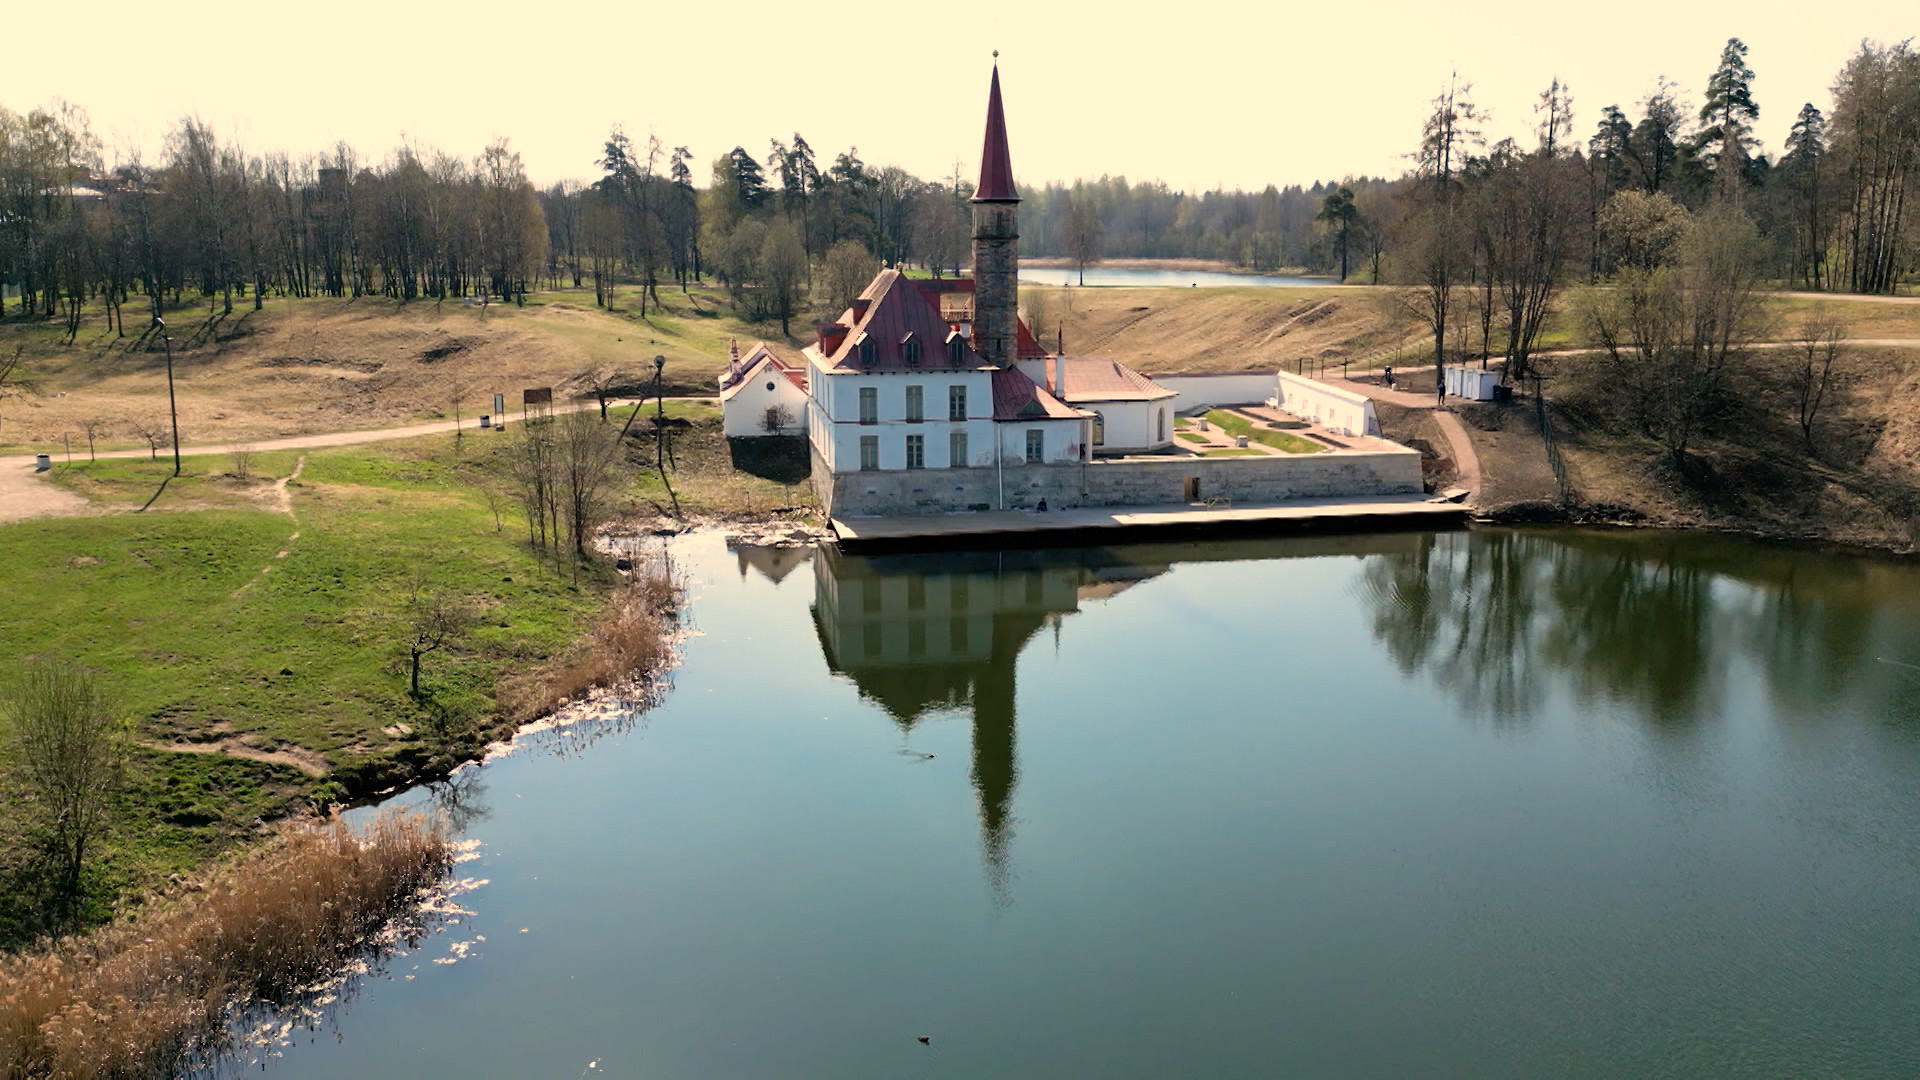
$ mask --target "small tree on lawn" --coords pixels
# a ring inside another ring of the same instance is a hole
[[[6,723],[12,729],[16,761],[37,820],[43,828],[66,890],[76,890],[88,855],[110,820],[112,802],[124,775],[127,732],[118,707],[91,674],[68,664],[42,663],[27,668],[3,703]]]
[[[416,697],[420,696],[420,676],[423,657],[451,645],[461,637],[472,620],[472,610],[465,601],[442,590],[427,587],[424,582],[416,582],[408,601],[406,616],[407,645],[409,653],[409,693]]]

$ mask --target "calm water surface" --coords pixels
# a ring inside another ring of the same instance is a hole
[[[1278,286],[1301,287],[1338,285],[1334,278],[1304,277],[1263,274],[1244,274],[1214,271],[1130,268],[1088,267],[1084,282],[1087,287],[1107,286],[1162,287]],[[1023,283],[1044,285],[1081,285],[1080,271],[1066,267],[1033,267],[1022,265],[1018,272]]]
[[[267,1071],[277,1077],[422,1077],[1899,1076],[1920,1074],[1920,568],[1696,536],[1481,531],[870,560],[809,552],[728,551],[712,536],[687,541],[699,625],[665,702],[638,721],[552,738],[480,770],[458,800],[469,835],[482,842],[468,919],[361,985],[330,1029],[298,1038]]]

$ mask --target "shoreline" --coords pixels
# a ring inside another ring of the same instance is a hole
[[[1261,271],[1239,266],[1225,260],[1182,258],[1129,258],[1105,258],[1088,267],[1123,270],[1183,271],[1225,273],[1253,278],[1272,277],[1307,278],[1332,282],[1338,280],[1332,275],[1312,272],[1302,268],[1282,268],[1270,271]],[[1021,265],[1038,269],[1072,269],[1075,265],[1070,258],[1059,256],[1022,257]]]

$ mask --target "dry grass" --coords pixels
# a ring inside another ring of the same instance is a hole
[[[603,611],[583,637],[566,654],[519,685],[505,688],[502,695],[516,721],[522,723],[539,717],[561,703],[595,690],[646,680],[664,671],[670,661],[685,592],[684,577],[668,553],[663,550],[635,558],[632,569],[612,592]]]
[[[249,1006],[294,1004],[376,943],[384,928],[412,907],[450,869],[453,853],[441,827],[412,818],[384,816],[360,833],[336,822],[286,826],[278,840],[219,872],[180,901],[81,939],[63,942],[0,962],[0,1075],[12,1080],[86,1080],[174,1075],[185,1064],[210,1061],[225,1046],[229,1021]]]

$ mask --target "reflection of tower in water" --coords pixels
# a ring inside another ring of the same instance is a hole
[[[1016,661],[1025,644],[1062,614],[1077,611],[1083,597],[1108,595],[1129,583],[1162,572],[1121,562],[1096,568],[1082,553],[979,553],[861,558],[824,548],[815,557],[815,624],[830,669],[853,680],[862,693],[908,730],[926,714],[967,707],[972,715],[971,781],[976,793],[986,874],[996,893],[1005,899],[1013,825],[1012,801],[1018,778],[1016,747]]]

